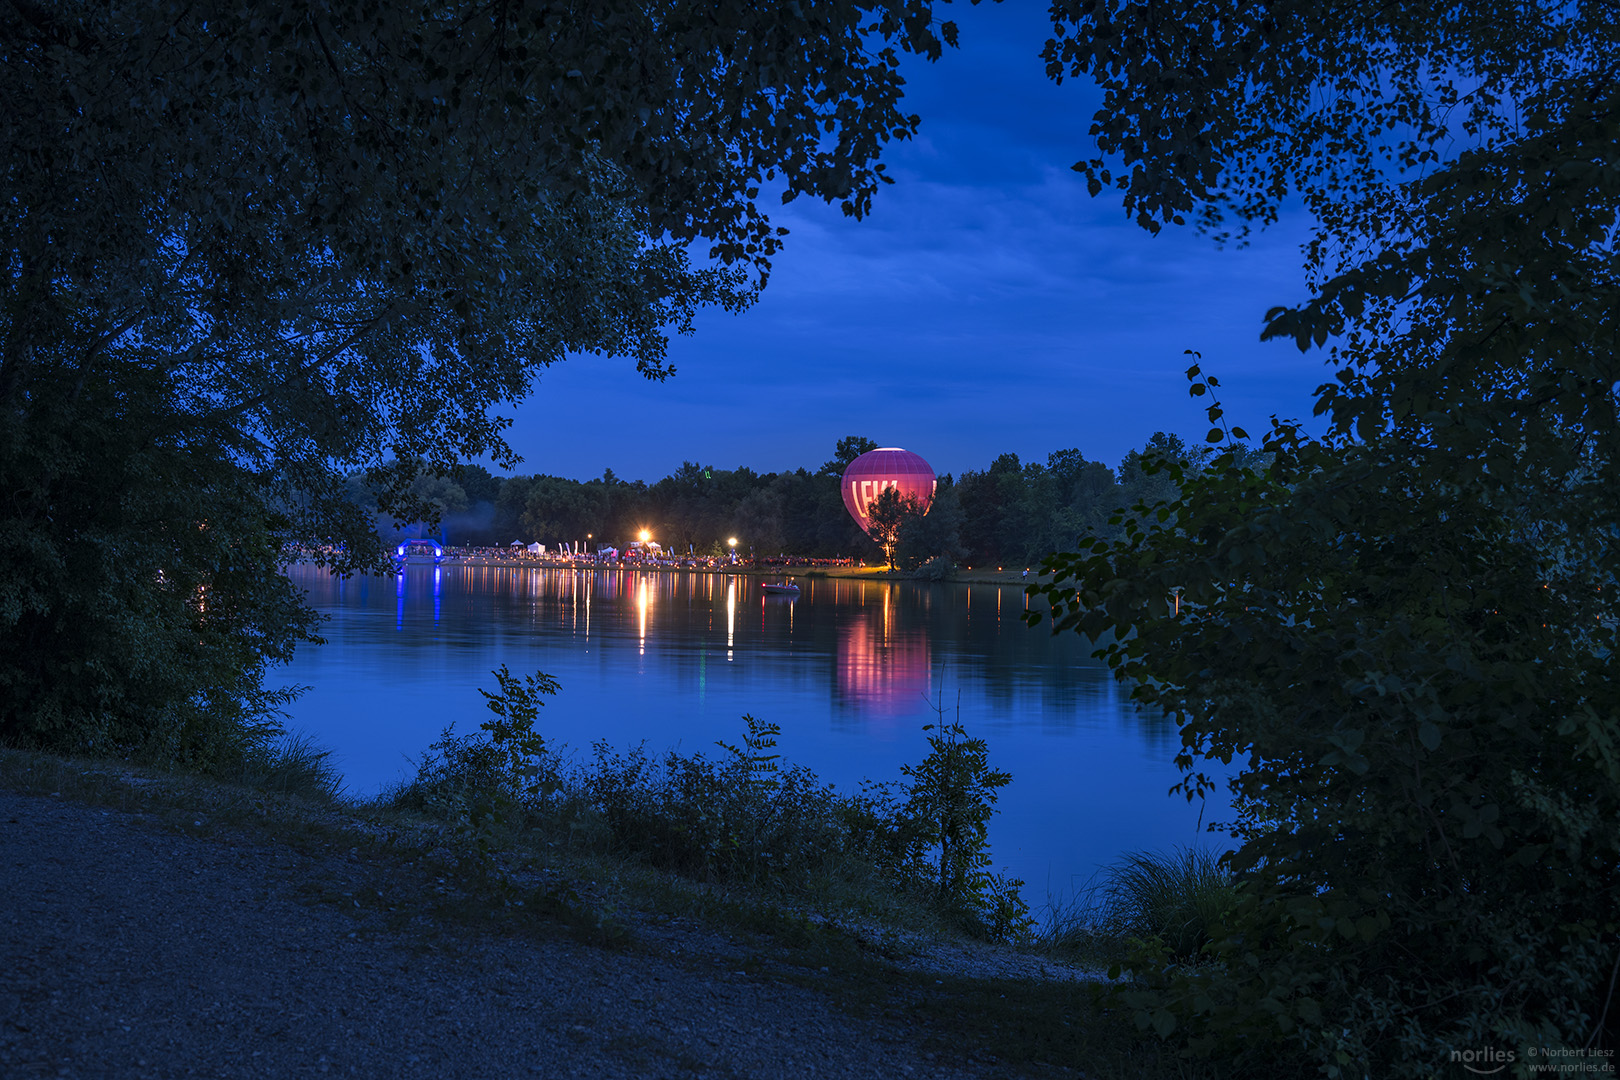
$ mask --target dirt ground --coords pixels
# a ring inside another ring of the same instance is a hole
[[[937,1042],[900,1018],[840,1011],[825,994],[767,972],[742,970],[734,950],[696,934],[682,946],[610,951],[557,936],[516,939],[467,931],[424,933],[389,928],[381,889],[372,905],[333,891],[346,880],[376,882],[347,872],[342,855],[309,855],[248,835],[193,837],[136,812],[103,809],[58,797],[0,793],[0,1076],[18,1077],[286,1077],[328,1074],[383,1078],[975,1077],[1007,1074],[964,1054],[937,1054]]]

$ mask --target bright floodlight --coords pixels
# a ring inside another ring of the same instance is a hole
[[[650,539],[650,532],[644,529],[640,531],[639,536],[640,541],[644,543]]]
[[[728,544],[734,548],[738,542],[735,537],[728,538]]]

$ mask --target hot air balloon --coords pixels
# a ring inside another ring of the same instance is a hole
[[[931,504],[937,484],[935,473],[921,456],[903,449],[890,447],[872,450],[854,459],[845,470],[841,480],[841,492],[845,506],[860,527],[869,534],[871,529],[870,510],[880,493],[889,488],[895,488],[902,497],[909,496],[918,502],[925,514]]]

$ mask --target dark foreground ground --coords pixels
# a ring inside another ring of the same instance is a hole
[[[399,923],[383,880],[355,852],[307,852],[241,831],[196,836],[147,814],[0,790],[0,1077],[293,1077],[319,1074],[428,1078],[879,1077],[1081,1076],[1080,1070],[1013,1067],[969,1046],[943,1047],[937,1024],[927,1030],[891,1007],[841,1008],[814,983],[763,967],[708,931],[695,931],[683,941],[609,950],[556,934],[521,937]]]

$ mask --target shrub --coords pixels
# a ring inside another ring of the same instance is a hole
[[[976,915],[997,910],[1000,897],[1016,890],[1023,882],[1004,882],[989,872],[988,821],[993,814],[998,790],[1012,780],[1010,774],[989,768],[987,743],[981,738],[969,738],[960,722],[926,726],[931,753],[919,766],[902,766],[902,773],[913,781],[900,815],[910,823],[913,842],[928,852],[938,851],[932,864],[932,890],[938,902]]]
[[[804,767],[760,769],[757,758],[739,754],[720,762],[700,755],[684,756],[671,752],[659,763],[639,748],[622,754],[598,743],[594,765],[577,785],[585,804],[606,822],[614,853],[639,858],[661,868],[705,880],[803,885],[811,874],[834,868],[851,847],[849,833],[841,823],[836,792]],[[754,732],[758,723],[745,717]]]
[[[1136,510],[1122,539],[1047,560],[1053,619],[1093,638],[1114,635],[1100,651],[1144,704],[1165,710],[1180,726],[1185,791],[1208,790],[1205,762],[1243,762],[1232,777],[1235,894],[1222,932],[1194,965],[1176,963],[1165,946],[1148,938],[1124,961],[1132,979],[1115,986],[1116,1002],[1190,1054],[1216,1057],[1241,1070],[1276,1067],[1335,1076],[1431,1077],[1452,1052],[1490,1046],[1518,1054],[1601,1044],[1620,944],[1620,789],[1612,597],[1593,535],[1546,533],[1486,478],[1425,446],[1381,438],[1350,446],[1276,445],[1276,460],[1260,471],[1226,457],[1182,481],[1175,503]],[[1536,512],[1561,510],[1549,495]]]
[[[453,724],[445,728],[419,764],[416,779],[388,796],[388,801],[403,808],[425,810],[437,807],[466,809],[475,804],[512,810],[531,809],[561,788],[560,765],[533,726],[545,696],[556,694],[558,683],[542,672],[516,679],[504,664],[493,672],[500,690],[494,693],[479,689],[494,717],[480,726],[486,737],[455,735]]]
[[[930,737],[932,752],[923,765],[903,770],[911,785],[864,783],[856,796],[842,795],[803,766],[783,766],[775,750],[779,727],[745,715],[741,746],[719,742],[719,758],[671,752],[657,759],[640,746],[621,751],[599,741],[587,765],[566,764],[533,728],[542,697],[555,692],[557,683],[542,674],[516,679],[503,667],[495,672],[499,689],[482,692],[495,718],[485,723],[481,736],[460,736],[448,727],[419,764],[415,780],[387,796],[389,803],[446,818],[488,848],[501,828],[533,829],[555,843],[626,858],[701,880],[801,891],[830,876],[876,878],[898,892],[918,894],[990,937],[1020,938],[1031,924],[1017,882],[989,874],[986,846],[996,790],[1011,778],[988,767],[987,747],[953,723]]]

